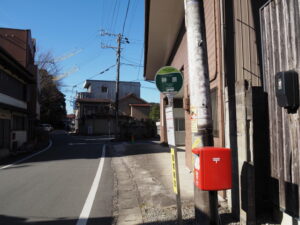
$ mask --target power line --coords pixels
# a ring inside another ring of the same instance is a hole
[[[121,58],[130,63],[138,64],[140,63],[129,59],[122,56],[121,57]]]
[[[127,19],[127,17],[129,9],[130,4],[130,0],[128,0],[128,2],[126,12],[124,21],[122,31],[122,36],[123,36],[126,23]]]
[[[140,73],[141,69],[140,71],[141,67],[142,61],[144,49],[144,44],[141,50],[141,53],[139,65],[140,65],[137,76],[137,79],[139,79]]]
[[[135,0],[135,2],[133,2],[132,6],[132,10],[133,14],[130,14],[132,15],[130,20],[129,18],[129,26],[126,26],[129,28],[127,29],[128,35],[131,31],[132,25],[135,18],[136,13],[137,11],[136,9],[138,5],[138,1],[140,0]],[[131,41],[133,40],[131,39],[130,39]]]
[[[117,65],[113,65],[100,72],[88,78],[83,81],[80,82],[72,86],[74,86],[75,87],[79,85],[80,84],[81,84],[87,80],[91,79],[99,75],[103,74],[108,71],[115,66]]]
[[[129,66],[137,68],[143,67],[143,66],[136,64],[135,64],[121,63],[121,65]]]
[[[115,32],[115,27],[119,17],[120,7],[120,1],[117,0],[117,11],[116,16],[113,22],[111,30],[113,32]]]
[[[116,7],[118,4],[118,0],[115,0],[114,5],[114,7],[111,20],[111,24],[110,28],[112,31],[112,27],[114,22],[115,13],[116,11]]]

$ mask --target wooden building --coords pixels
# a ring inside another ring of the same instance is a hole
[[[291,1],[277,0],[269,1],[261,8],[261,35],[264,81],[264,89],[266,93],[268,102],[270,157],[269,171],[272,181],[272,185],[270,189],[272,202],[275,206],[279,207],[281,211],[290,215],[296,220],[290,222],[298,225],[297,219],[299,219],[299,209],[300,161],[300,110],[289,114],[288,110],[278,106],[275,91],[275,74],[284,71],[296,71],[299,75],[300,69],[300,44],[299,40],[300,32],[300,1],[296,0]]]
[[[150,108],[150,104],[144,100],[136,96],[136,95],[132,93],[125,96],[119,100],[119,111],[120,115],[128,116],[133,118],[137,120],[145,120],[149,118]]]
[[[22,147],[26,143],[31,142],[35,143],[35,126],[39,116],[38,89],[37,83],[38,81],[37,67],[34,63],[35,47],[35,40],[32,39],[30,30],[24,30],[4,28],[0,28],[0,103],[0,157],[1,155],[1,151],[5,151],[8,149],[11,151],[15,151]]]
[[[116,129],[115,120],[116,122],[115,113],[115,95],[116,81],[91,80],[87,80],[84,85],[88,92],[81,92],[77,93],[75,112],[76,117],[75,122],[75,130],[82,134],[102,134],[108,135],[115,134]],[[128,122],[130,120],[145,120],[149,118],[150,108],[150,104],[144,100],[140,98],[140,82],[131,82],[121,81],[119,84],[119,104],[118,106],[119,124]]]
[[[300,0],[289,1],[279,0],[203,0],[206,33],[207,51],[212,102],[214,130],[214,142],[216,146],[231,147],[233,162],[232,166],[233,186],[232,190],[220,193],[228,202],[232,217],[244,224],[259,224],[266,223],[289,224],[298,224],[299,212],[299,146],[300,139],[299,110],[293,114],[288,114],[286,110],[277,105],[275,93],[275,76],[276,72],[291,70],[299,72],[299,12]],[[189,101],[187,45],[184,16],[184,0],[175,1],[169,0],[162,1],[156,0],[145,1],[145,66],[144,75],[146,79],[153,80],[156,72],[162,66],[171,65],[182,71],[184,75],[183,96],[176,96],[183,99],[185,114],[186,136],[185,134],[186,164],[192,170],[191,135],[189,108]],[[161,95],[161,142],[167,142],[164,109],[164,96]]]
[[[112,103],[109,99],[87,98],[76,98],[75,123],[75,129],[77,133],[84,134],[93,135],[97,134],[106,135],[110,135],[114,133],[115,121],[114,112],[112,107]]]

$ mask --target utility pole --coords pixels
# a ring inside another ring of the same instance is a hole
[[[123,35],[121,33],[117,34],[109,33],[102,30],[101,32],[101,36],[113,36],[117,37],[117,47],[111,46],[102,45],[101,47],[104,48],[111,48],[116,50],[117,54],[116,60],[117,66],[116,82],[115,101],[115,124],[115,135],[116,139],[118,136],[119,118],[118,112],[119,104],[119,88],[120,70],[120,66],[121,48],[121,44],[123,39]],[[126,43],[128,44],[129,42],[127,38],[124,38],[125,42]]]
[[[192,117],[191,121],[192,133],[192,142],[193,148],[208,146],[213,146],[212,121],[209,80],[206,43],[205,30],[203,0],[184,0],[185,8],[185,16],[187,35],[188,58],[189,70],[190,109]],[[199,189],[194,185],[195,217],[197,225],[214,225],[218,224],[218,208],[217,191],[204,191]],[[199,161],[195,159],[200,156],[194,155],[195,162]]]
[[[118,43],[117,52],[117,72],[116,85],[116,89],[115,106],[115,116],[116,120],[115,131],[115,137],[118,138],[119,116],[118,117],[119,100],[119,87],[120,69],[120,61],[121,45],[122,35],[120,34],[118,34],[117,43]]]

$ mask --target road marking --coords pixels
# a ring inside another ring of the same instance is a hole
[[[69,143],[67,144],[71,146],[76,145],[86,145],[88,143]]]
[[[84,206],[77,222],[76,225],[86,225],[92,208],[96,195],[100,181],[101,176],[103,169],[105,157],[106,146],[104,144],[103,147],[102,154],[100,159],[99,164],[94,180],[87,198],[85,202]]]
[[[90,145],[97,144],[95,145],[103,144],[99,142],[97,143],[68,143],[69,146],[80,145]]]
[[[52,147],[52,142],[50,139],[49,145],[45,148],[44,149],[29,156],[15,162],[11,164],[1,167],[0,166],[0,170],[8,168],[20,163],[25,161],[31,158],[44,152],[48,150]]]
[[[116,138],[97,138],[93,139],[83,139],[81,140],[88,141],[99,141],[97,140],[104,141],[109,141],[114,139]]]

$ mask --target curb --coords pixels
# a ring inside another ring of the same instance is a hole
[[[0,166],[0,170],[8,168],[13,166],[17,164],[25,161],[31,158],[44,152],[50,149],[51,148],[53,143],[51,139],[50,138],[48,146],[45,148],[37,152],[22,159],[16,161],[8,165],[1,167]]]
[[[137,193],[138,193],[136,185],[134,181],[133,182],[133,177],[122,158],[123,157],[117,157],[112,160],[112,164],[116,179],[115,182],[114,187],[116,195],[113,208],[116,210],[115,215],[117,218],[115,224],[118,225],[128,225],[139,224],[143,223],[141,210],[139,204]],[[116,146],[113,146],[115,152],[116,150]],[[120,146],[124,146],[124,142],[123,144]]]

